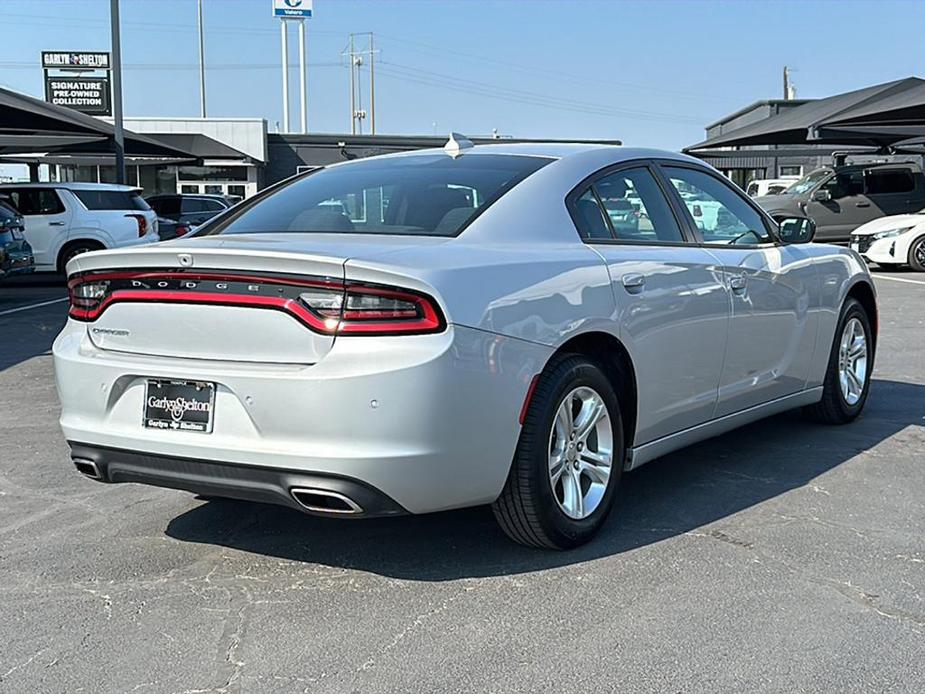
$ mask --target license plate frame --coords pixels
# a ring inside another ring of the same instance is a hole
[[[213,432],[216,383],[183,379],[147,378],[145,385],[145,395],[142,408],[142,424],[144,428],[166,431],[178,431],[208,434]]]

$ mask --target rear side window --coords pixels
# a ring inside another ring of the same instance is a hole
[[[88,210],[128,210],[147,211],[151,209],[147,202],[137,193],[124,191],[98,190],[73,190],[73,192]]]
[[[170,217],[174,217],[180,214],[180,199],[175,197],[168,197],[149,200],[148,202],[151,208],[154,209],[159,216]]]
[[[865,172],[867,194],[879,194],[902,193],[909,192],[913,190],[915,186],[912,171],[905,169],[898,169],[894,170],[873,170]]]
[[[549,163],[552,159],[532,156],[484,154],[472,152],[454,159],[444,154],[377,157],[319,170],[294,181],[255,203],[241,214],[210,227],[206,233],[352,233],[455,236],[482,210],[528,176]]]
[[[30,188],[6,191],[9,195],[12,203],[20,212],[24,216],[51,215],[63,213],[65,209],[57,193],[52,189],[39,189]]]

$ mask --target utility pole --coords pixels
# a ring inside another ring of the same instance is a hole
[[[306,72],[306,37],[305,20],[300,18],[298,35],[299,37],[299,50],[300,62],[299,66],[301,106],[301,116],[300,120],[301,130],[303,134],[307,133],[307,95]]]
[[[343,53],[348,58],[350,73],[350,113],[351,133],[356,135],[358,130],[362,135],[362,123],[368,114],[362,107],[362,68],[368,59],[369,66],[370,108],[369,112],[371,125],[371,133],[376,134],[375,103],[375,72],[374,63],[376,51],[374,47],[374,37],[371,31],[364,33],[351,33],[348,40],[348,44]],[[366,48],[358,49],[356,39],[359,36],[366,36]]]
[[[122,75],[119,0],[111,0],[111,39],[112,61],[112,92],[114,127],[114,139],[116,182],[123,185],[126,181],[125,172],[124,143],[122,103]]]
[[[784,66],[783,71],[783,96],[784,100],[793,100],[795,97],[795,89],[791,83],[791,71],[788,66]]]
[[[290,132],[289,93],[288,47],[288,43],[287,24],[285,19],[281,19],[280,23],[281,27],[282,67],[282,87],[283,109],[283,132],[286,133]]]
[[[205,80],[204,49],[203,11],[202,0],[198,0],[198,21],[199,43],[199,67],[200,89],[200,106],[201,118],[206,119],[206,103]]]

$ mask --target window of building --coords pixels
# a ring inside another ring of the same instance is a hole
[[[782,177],[801,177],[803,173],[803,166],[791,165],[784,166],[779,166],[779,175]]]

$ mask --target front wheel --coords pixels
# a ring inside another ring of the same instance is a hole
[[[820,402],[808,407],[806,412],[821,422],[831,424],[844,424],[853,421],[861,412],[868,396],[874,354],[872,335],[869,318],[862,305],[853,298],[849,298],[844,305],[832,347],[823,386],[823,396]]]
[[[525,545],[557,549],[571,548],[587,542],[597,533],[609,514],[622,469],[624,442],[618,399],[610,382],[597,365],[582,356],[566,355],[550,365],[540,377],[527,412],[510,472],[503,491],[492,507],[495,516],[505,533],[514,540]]]
[[[915,240],[911,245],[908,254],[908,264],[916,271],[921,272],[925,272],[925,235]]]

